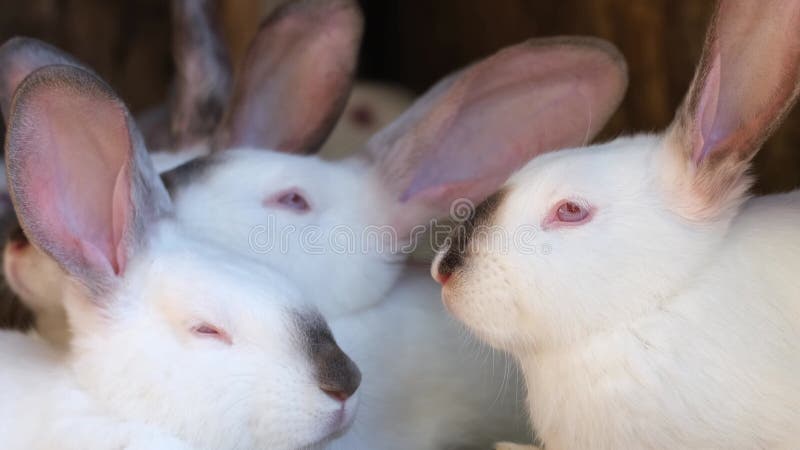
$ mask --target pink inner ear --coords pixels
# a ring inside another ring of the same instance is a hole
[[[703,90],[703,94],[700,98],[697,108],[696,120],[700,122],[699,131],[698,142],[702,144],[697,146],[693,154],[693,160],[697,164],[706,157],[711,148],[715,147],[724,136],[725,129],[721,130],[717,124],[718,108],[718,101],[720,93],[720,58],[717,54],[708,71]]]
[[[720,152],[720,156],[731,154],[738,162],[752,157],[788,108],[793,104],[800,75],[800,3],[795,0],[764,0],[759,2],[722,0],[718,7],[695,82],[701,84],[692,88],[689,106],[697,109],[691,118],[695,125],[690,127],[695,133],[691,142],[693,160],[696,165],[708,158],[710,154]],[[692,99],[697,99],[694,105]]]
[[[499,186],[512,172],[536,154],[548,150],[583,145],[593,133],[590,115],[592,99],[584,95],[574,80],[566,77],[561,80],[549,80],[549,85],[534,96],[527,94],[525,85],[513,85],[505,87],[502,92],[491,92],[462,104],[453,119],[436,131],[432,141],[441,146],[441,151],[429,151],[420,168],[402,199],[410,199],[429,189],[441,185],[461,185],[463,197],[480,198]]]
[[[118,275],[124,272],[126,266],[127,258],[126,248],[123,243],[126,228],[131,221],[130,212],[132,208],[130,201],[132,193],[130,187],[131,173],[130,161],[125,161],[118,174],[114,187],[112,199],[112,240],[114,260],[112,260],[112,265],[114,272]]]
[[[124,269],[124,251],[119,245],[125,232],[130,208],[130,195],[127,154],[118,148],[130,148],[125,116],[116,103],[75,96],[68,88],[51,88],[28,100],[23,109],[32,123],[25,123],[24,151],[28,153],[23,173],[17,175],[26,187],[26,204],[31,209],[25,212],[24,221],[31,227],[45,231],[45,246],[69,259],[78,257],[95,272],[120,274]]]
[[[221,131],[223,148],[246,146],[264,148],[287,152],[305,153],[316,150],[332,128],[345,104],[356,62],[361,31],[361,20],[357,6],[349,0],[290,2],[267,20],[252,43],[236,82],[231,104]]]

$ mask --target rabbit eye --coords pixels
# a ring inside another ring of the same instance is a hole
[[[265,203],[268,205],[274,206],[300,213],[308,212],[310,209],[310,205],[303,195],[296,189],[289,189],[291,190],[280,192]]]
[[[232,341],[228,334],[220,328],[207,323],[202,323],[195,326],[190,330],[194,333],[193,334],[199,337],[207,338],[211,338],[219,340],[226,344],[231,345]]]
[[[569,201],[559,205],[556,213],[559,221],[566,222],[578,222],[584,220],[588,215],[588,211],[581,205],[575,202]]]
[[[553,209],[547,220],[545,220],[543,225],[545,229],[557,227],[561,225],[566,226],[571,226],[580,225],[591,219],[592,209],[590,205],[584,201],[578,200],[565,200],[558,203]]]

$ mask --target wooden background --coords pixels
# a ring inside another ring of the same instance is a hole
[[[562,34],[584,34],[600,36],[614,42],[628,59],[631,75],[631,84],[626,100],[603,135],[609,137],[624,132],[659,130],[668,124],[690,81],[713,2],[702,0],[360,0],[368,21],[360,69],[361,77],[397,82],[419,93],[446,73],[509,44],[532,37]],[[170,30],[167,0],[0,0],[0,40],[19,34],[42,38],[74,54],[92,66],[114,86],[135,111],[164,99],[171,75],[169,48]],[[760,193],[786,190],[800,185],[800,109],[796,108],[788,120],[770,141],[756,162]],[[240,58],[260,18],[277,0],[222,0],[221,17],[234,60]]]

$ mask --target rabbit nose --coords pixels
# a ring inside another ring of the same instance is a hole
[[[353,361],[341,350],[332,339],[329,341],[322,342],[316,352],[315,361],[317,368],[317,376],[320,389],[334,399],[343,403],[354,394],[360,385],[361,377],[360,371]]]
[[[319,388],[333,399],[343,403],[357,391],[361,381],[361,373],[357,366],[341,349],[335,341],[324,319],[317,314],[304,317],[301,324],[306,338],[307,349],[314,367]]]
[[[449,236],[449,247],[443,250],[438,262],[432,270],[433,278],[444,286],[455,272],[465,265],[465,261],[468,256],[470,244],[477,227],[484,224],[491,224],[500,205],[506,196],[506,192],[501,189],[482,202],[462,221],[458,223]]]
[[[472,222],[466,222],[454,229],[449,238],[450,244],[446,249],[442,249],[440,256],[434,264],[432,271],[433,278],[439,283],[444,286],[452,276],[460,267],[464,265],[464,260],[466,256],[466,250],[472,231]]]
[[[450,265],[443,263],[446,256],[436,261],[432,271],[432,275],[435,280],[440,284],[444,286],[451,277],[455,269]]]

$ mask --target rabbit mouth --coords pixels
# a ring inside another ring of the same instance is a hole
[[[353,396],[341,405],[339,409],[332,414],[332,418],[328,430],[328,434],[320,441],[323,442],[334,440],[344,435],[351,427],[355,419],[358,406],[358,396]]]

